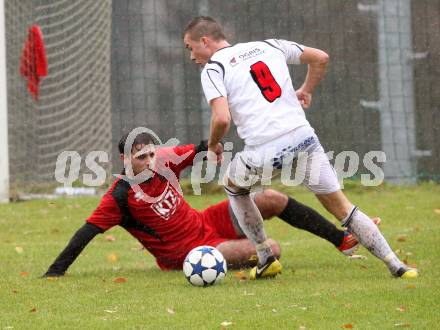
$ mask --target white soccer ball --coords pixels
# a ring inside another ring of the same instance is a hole
[[[195,286],[207,286],[216,284],[220,282],[225,278],[227,271],[227,265],[223,256],[216,248],[209,246],[199,246],[190,251],[187,255],[183,264],[183,271],[188,281]]]

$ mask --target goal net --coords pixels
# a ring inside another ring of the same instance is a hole
[[[111,151],[110,43],[111,37],[111,1],[67,0],[22,0],[18,1],[5,1],[8,101],[9,161],[11,186],[21,190],[28,190],[56,182],[54,174],[57,157],[61,152],[69,150],[76,151],[80,154],[83,165],[86,154],[94,150]],[[27,89],[27,79],[20,75],[20,60],[29,27],[36,23],[42,30],[48,65],[48,75],[40,82],[38,102],[34,99]],[[101,165],[110,173],[111,167],[109,163]]]

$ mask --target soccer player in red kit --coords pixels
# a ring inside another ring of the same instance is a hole
[[[124,155],[124,150],[129,134],[124,134],[119,143],[119,152],[125,168],[120,178],[116,179],[102,199],[99,205],[86,222],[73,236],[66,247],[43,276],[62,276],[88,243],[98,234],[118,225],[123,227],[145,247],[156,259],[158,266],[163,270],[181,269],[186,254],[195,247],[202,245],[214,246],[223,254],[230,267],[239,267],[248,265],[250,256],[255,255],[255,248],[242,232],[230,208],[228,200],[218,203],[201,211],[191,208],[181,194],[178,179],[182,170],[192,165],[195,155],[199,152],[207,150],[207,143],[202,141],[199,146],[189,145],[162,148],[155,145],[155,138],[150,134],[144,132],[134,137],[129,157]],[[314,210],[275,190],[269,189],[252,195],[262,215],[266,219],[277,216],[294,227],[308,231],[324,238],[335,245],[344,255],[350,255],[358,245],[357,240],[349,233],[338,229]],[[277,242],[271,239],[269,241],[276,256],[280,257],[280,248]],[[143,172],[149,174],[138,182],[134,179]]]

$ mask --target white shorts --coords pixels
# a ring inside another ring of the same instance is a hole
[[[245,146],[244,151],[237,153],[228,168],[225,179],[228,178],[237,186],[246,189],[252,190],[261,189],[261,186],[270,185],[272,177],[281,176],[281,182],[286,185],[291,186],[303,184],[315,194],[327,194],[337,191],[341,189],[336,173],[322,147],[312,127],[308,126],[301,126],[286,134],[280,137],[263,144],[254,146]]]

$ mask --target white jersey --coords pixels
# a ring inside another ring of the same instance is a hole
[[[213,99],[223,96],[227,98],[232,118],[238,130],[239,137],[244,140],[246,145],[258,145],[278,137],[298,127],[309,124],[293,87],[287,64],[300,64],[300,59],[304,46],[285,40],[270,39],[265,41],[242,43],[221,49],[216,52],[205,66],[201,75],[202,86],[208,103]]]

